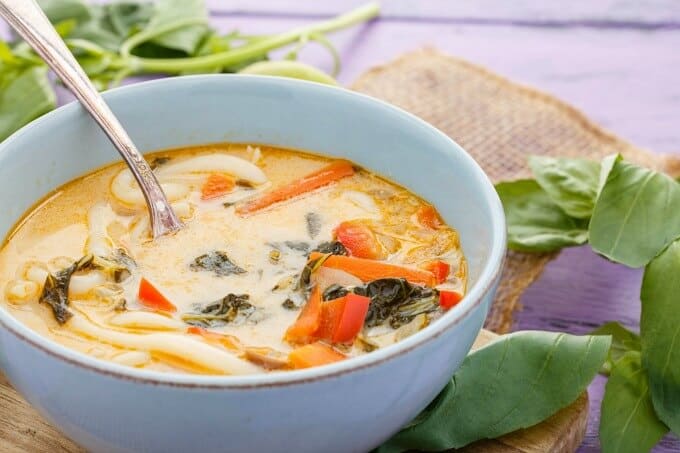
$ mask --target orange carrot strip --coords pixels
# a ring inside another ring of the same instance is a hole
[[[359,258],[339,255],[331,255],[323,262],[322,266],[342,270],[355,276],[365,282],[383,278],[403,278],[412,283],[420,284],[431,287],[435,286],[436,282],[434,274],[426,270],[412,268],[391,264],[385,262]],[[324,255],[317,252],[312,252],[310,256],[310,261],[320,258]]]
[[[321,292],[318,287],[314,287],[309,299],[303,308],[294,324],[287,329],[285,336],[285,340],[291,343],[303,344],[315,340],[315,334],[319,329],[321,324],[322,310],[322,303]]]
[[[215,174],[210,174],[204,183],[201,189],[201,200],[207,200],[219,197],[232,191],[235,186],[235,181],[228,176],[217,173]]]
[[[443,225],[443,222],[434,207],[430,205],[422,205],[418,210],[416,214],[417,219],[420,224],[427,227],[431,229],[437,229]]]
[[[199,326],[191,326],[187,328],[187,333],[202,336],[206,341],[224,346],[228,349],[235,351],[241,351],[244,347],[235,336],[209,331]]]
[[[293,350],[288,357],[289,362],[291,367],[295,369],[300,369],[323,365],[346,359],[345,355],[322,343],[313,343]]]
[[[162,311],[173,312],[177,310],[175,306],[148,281],[145,278],[141,278],[138,294],[138,298],[141,304],[153,309]]]
[[[331,183],[340,179],[354,174],[354,168],[350,162],[343,160],[337,160],[317,171],[307,175],[300,179],[273,190],[243,205],[237,207],[238,214],[249,214],[268,207],[276,203],[284,201],[311,191]]]

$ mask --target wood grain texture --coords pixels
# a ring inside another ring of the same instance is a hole
[[[64,437],[60,432],[45,421],[10,385],[4,376],[0,373],[0,451],[5,453],[42,452],[60,452],[79,453],[84,451],[70,440]]]
[[[518,1],[496,0],[389,0],[380,2],[383,12],[382,17],[388,19],[408,20],[449,21],[488,23],[508,22],[527,25],[567,25],[571,23],[578,23],[595,26],[667,26],[680,25],[680,2],[673,0],[655,0],[651,2],[639,2],[627,0],[602,0],[596,1],[580,0],[568,2],[558,2],[522,0]],[[255,2],[251,0],[206,0],[212,13],[227,14],[269,15],[288,16],[294,15],[311,16],[324,16],[338,14],[355,7],[365,4],[370,0],[259,0]]]
[[[480,452],[515,453],[536,453],[543,452],[564,453],[573,452],[583,439],[588,413],[588,399],[585,393],[574,403],[542,423],[531,428],[515,432],[497,439],[475,443],[459,451],[467,453]],[[67,438],[43,419],[11,386],[4,376],[0,373],[0,452],[5,453],[31,452],[35,453],[50,452],[83,453],[83,449]],[[483,329],[472,348],[476,349],[494,340],[498,336]]]

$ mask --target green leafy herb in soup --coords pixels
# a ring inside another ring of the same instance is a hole
[[[434,208],[410,192],[344,160],[333,160],[296,151],[241,145],[214,145],[163,152],[151,157],[152,167],[185,227],[174,235],[152,241],[144,200],[129,171],[121,165],[110,166],[73,181],[46,197],[13,231],[0,252],[0,282],[4,288],[4,305],[23,323],[56,342],[105,360],[153,370],[219,374],[252,373],[319,366],[385,347],[420,330],[459,302],[465,292],[466,268],[457,233],[444,223]]]

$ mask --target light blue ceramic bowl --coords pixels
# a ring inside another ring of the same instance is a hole
[[[469,265],[469,292],[462,302],[431,326],[395,345],[333,365],[293,372],[231,377],[165,374],[122,367],[65,348],[32,332],[0,307],[0,364],[12,383],[41,413],[68,436],[92,451],[166,452],[261,451],[331,452],[366,451],[380,444],[422,410],[443,387],[468,352],[484,320],[498,281],[505,251],[505,227],[502,206],[488,178],[468,154],[449,138],[419,119],[383,102],[346,90],[299,81],[253,76],[214,75],[167,79],[116,89],[104,96],[141,150],[146,150],[225,141],[271,144],[345,157],[398,182],[435,204],[447,222],[458,230]],[[119,158],[109,142],[78,104],[70,104],[33,122],[0,145],[0,234],[4,236],[23,213],[51,189]]]

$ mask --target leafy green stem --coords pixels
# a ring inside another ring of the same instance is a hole
[[[186,71],[200,71],[216,67],[227,67],[262,56],[270,51],[298,41],[301,37],[321,33],[327,33],[337,31],[374,18],[379,14],[379,5],[375,3],[369,3],[352,11],[329,20],[314,24],[300,27],[289,31],[247,44],[238,48],[210,55],[185,58],[170,58],[154,59],[130,57],[129,63],[135,67],[135,72],[158,73],[178,73]],[[124,52],[126,48],[124,43],[122,55],[130,55]],[[127,52],[131,49],[128,41]],[[140,35],[136,35],[132,39]]]
[[[175,21],[165,26],[156,27],[150,30],[144,30],[132,36],[122,43],[120,50],[121,57],[130,57],[132,49],[145,42],[167,33],[181,29],[193,25],[205,25],[205,19],[201,18],[187,18],[189,19]]]

